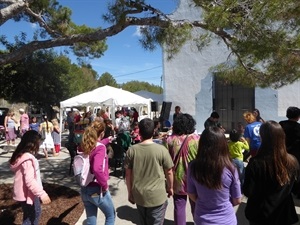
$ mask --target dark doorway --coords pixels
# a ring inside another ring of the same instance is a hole
[[[245,122],[243,118],[243,113],[246,111],[252,111],[254,108],[254,95],[255,91],[254,88],[245,87],[240,85],[235,85],[230,83],[226,83],[219,78],[215,77],[213,83],[213,110],[218,112],[220,116],[220,122],[227,132],[233,129],[237,129],[238,122],[241,122],[245,126]]]

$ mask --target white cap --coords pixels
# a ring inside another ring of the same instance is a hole
[[[21,109],[20,107],[19,112],[25,112],[25,111],[22,107]]]

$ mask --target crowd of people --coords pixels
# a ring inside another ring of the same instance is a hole
[[[4,126],[6,134],[6,141],[8,146],[15,146],[15,141],[18,136],[22,138],[24,134],[30,130],[34,130],[34,131],[38,132],[41,137],[40,146],[38,147],[44,151],[45,158],[48,158],[48,151],[51,150],[53,156],[58,156],[60,151],[61,145],[60,130],[58,120],[54,119],[50,121],[48,120],[47,116],[43,116],[43,122],[38,124],[36,116],[30,118],[23,108],[20,108],[19,110],[20,118],[19,122],[16,118],[15,113],[13,109],[10,109],[5,117],[4,122]]]
[[[248,198],[245,210],[245,215],[251,225],[287,225],[295,223],[299,220],[294,207],[293,194],[300,198],[299,171],[300,149],[300,109],[296,107],[288,107],[286,116],[288,120],[277,122],[271,120],[265,121],[261,118],[259,110],[244,113],[245,127],[240,124],[237,128],[230,131],[228,140],[224,134],[225,128],[218,122],[220,116],[214,111],[205,122],[203,131],[200,136],[195,130],[196,122],[191,115],[184,113],[177,107],[171,129],[172,133],[161,134],[159,121],[154,121],[148,117],[138,122],[130,119],[120,111],[116,112],[116,125],[112,125],[110,120],[103,114],[97,115],[98,119],[89,122],[83,133],[81,144],[81,148],[84,155],[89,156],[90,168],[94,175],[95,179],[85,187],[81,187],[81,194],[87,217],[87,224],[96,225],[98,208],[102,211],[105,217],[105,224],[115,224],[115,208],[108,188],[109,170],[107,145],[113,140],[114,133],[130,132],[134,141],[125,154],[126,182],[129,202],[136,205],[141,225],[159,225],[163,224],[168,203],[167,199],[172,197],[174,204],[174,219],[175,225],[186,225],[186,204],[189,202],[195,224],[199,225],[216,224],[233,225],[238,223],[233,206],[240,204],[243,195]],[[29,153],[33,154],[38,150],[37,138],[38,132],[30,127],[21,140],[10,161],[12,169],[15,173],[15,200],[22,202],[22,207],[24,214],[24,221],[32,221],[27,224],[37,224],[40,213],[39,197],[43,203],[47,204],[51,201],[41,186],[38,168],[38,163]],[[44,141],[56,127],[46,119],[39,127],[39,132],[45,135]],[[69,125],[70,132],[75,129],[76,119],[72,118]],[[34,178],[32,185],[27,186],[28,182],[20,183],[22,175],[25,180]],[[161,143],[154,143],[153,138],[161,138]],[[49,143],[45,141],[43,148],[52,147]],[[8,120],[13,120],[13,114],[9,114]],[[70,127],[71,122],[75,123],[74,127]],[[21,185],[25,187],[20,191]],[[247,162],[246,168],[243,162]]]

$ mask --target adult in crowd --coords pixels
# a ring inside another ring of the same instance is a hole
[[[95,121],[104,122],[104,121],[103,117],[101,117],[101,110],[99,110],[96,115],[95,120],[94,118]]]
[[[153,138],[156,139],[160,138],[163,136],[160,134],[161,130],[161,124],[159,120],[154,120],[154,128],[155,126],[154,131]]]
[[[209,118],[205,121],[204,125],[205,129],[209,128],[210,127],[217,127],[221,128],[225,133],[225,129],[224,129],[219,121],[219,119],[220,117],[218,113],[214,111],[215,112],[212,112]]]
[[[58,155],[55,151],[54,146],[54,142],[52,136],[53,129],[53,125],[49,120],[48,122],[48,118],[46,115],[43,118],[44,120],[45,121],[41,123],[39,127],[39,133],[41,134],[42,138],[42,142],[40,146],[40,148],[42,148],[44,152],[45,158],[48,159],[48,149],[51,149],[53,156],[57,156]]]
[[[139,128],[142,141],[139,143],[130,147],[127,152],[125,161],[126,175],[126,182],[128,193],[128,199],[132,204],[136,204],[141,225],[161,225],[163,223],[168,202],[167,199],[167,194],[168,197],[173,195],[173,176],[172,169],[173,165],[171,157],[165,147],[153,142],[152,137],[154,130],[154,121],[148,118],[142,119],[139,124]]]
[[[282,127],[285,133],[285,140],[287,151],[288,153],[294,155],[297,159],[299,164],[300,162],[300,125],[298,122],[300,118],[300,109],[297,107],[292,106],[288,108],[286,112],[286,116],[289,120],[280,121],[279,123]],[[300,183],[299,181],[294,185],[293,192],[297,197],[298,198],[300,198]]]
[[[80,129],[80,121],[82,117],[79,111],[74,111],[73,113],[73,117],[74,129],[76,130]]]
[[[20,133],[21,137],[23,136],[25,132],[29,130],[29,117],[23,108],[21,108],[19,109],[20,117]]]
[[[247,124],[244,131],[244,136],[248,143],[250,147],[250,154],[252,157],[256,155],[260,146],[261,143],[260,138],[260,132],[259,134],[260,127],[262,124],[262,122],[256,121],[256,119],[252,112],[245,112],[243,115],[244,118],[247,123]]]
[[[117,133],[121,133],[125,131],[128,131],[130,128],[130,123],[127,117],[123,115],[123,111],[117,111],[115,114],[116,120],[115,118],[115,122],[116,124],[115,129]]]
[[[48,195],[43,188],[40,174],[39,163],[37,159],[33,156],[39,151],[39,133],[33,130],[30,130],[24,134],[21,140],[13,154],[9,162],[12,170],[15,174],[14,179],[13,195],[13,199],[20,202],[23,213],[23,221],[22,225],[39,225],[39,221],[41,214],[41,208],[40,201],[44,204],[49,204],[51,201]]]
[[[95,118],[95,120],[102,122],[107,119],[109,119],[109,117],[104,109],[100,109],[97,114]]]
[[[98,121],[94,121],[91,125],[86,128],[83,134],[81,146],[82,151],[85,156],[89,156],[90,164],[90,169],[95,178],[96,179],[85,187],[81,187],[81,195],[84,205],[86,213],[87,219],[87,224],[92,225],[97,225],[97,216],[98,208],[102,211],[105,216],[105,225],[114,225],[115,221],[115,211],[114,207],[110,193],[108,189],[109,170],[108,163],[108,158],[105,145],[99,142],[104,137],[105,125],[103,122]]]
[[[15,145],[16,133],[16,129],[15,127],[17,123],[17,119],[16,121],[14,114],[15,115],[14,111],[11,109],[10,109],[5,117],[4,121],[4,125],[6,134],[6,139],[7,145],[11,145],[9,144]]]
[[[257,122],[265,123],[263,122],[265,122],[263,118],[261,117],[260,112],[259,110],[255,108],[252,113],[253,113],[254,117],[255,117]]]
[[[51,133],[54,143],[54,148],[57,155],[60,153],[61,145],[61,133],[58,121],[57,119],[52,119],[51,121],[53,125],[53,129],[52,134]]]
[[[73,111],[69,111],[67,115],[67,123],[69,132],[68,139],[68,140],[70,144],[73,140],[74,134],[75,125],[74,122],[74,113]]]
[[[286,112],[286,116],[289,120],[280,121],[279,123],[282,127],[285,133],[286,137],[285,141],[287,150],[288,152],[289,153],[293,155],[297,158],[298,162],[300,162],[300,125],[298,122],[300,118],[300,109],[297,107],[292,106],[288,108]]]
[[[82,130],[84,130],[87,126],[91,124],[92,120],[91,122],[91,112],[89,111],[86,112],[82,114],[84,115],[80,118],[80,120],[77,124],[79,125],[79,129]],[[103,122],[102,120],[101,122]]]
[[[287,153],[285,143],[285,134],[281,126],[276,121],[268,121],[263,123],[260,129],[261,145],[256,156],[250,159],[245,171],[245,179],[243,187],[244,195],[248,197],[247,204],[245,210],[245,214],[251,225],[289,225],[297,222],[298,218],[291,193],[295,180],[297,180],[299,175],[299,165],[295,157]]]
[[[104,122],[106,126],[105,129],[105,133],[104,138],[106,138],[110,136],[114,136],[115,134],[114,127],[111,120],[109,118],[105,118],[107,119],[104,119]]]
[[[109,118],[105,118],[107,119],[104,119],[104,122],[106,126],[105,125],[105,130],[103,139],[111,137],[111,138],[115,136],[115,132],[114,127],[111,120]],[[109,159],[113,158],[114,154],[112,147],[112,144],[110,143],[108,144],[106,144],[107,152]]]
[[[172,135],[168,137],[164,142],[165,145],[169,151],[174,164],[173,170],[174,178],[174,182],[173,186],[174,190],[174,217],[175,225],[186,225],[186,214],[187,192],[187,183],[186,176],[187,178],[188,165],[192,160],[196,158],[197,153],[198,149],[199,135],[194,133],[195,131],[196,122],[191,115],[187,114],[179,114],[176,118],[173,124],[173,130]],[[194,215],[194,202],[190,200],[191,210]]]
[[[194,220],[196,225],[205,224],[237,225],[237,220],[233,206],[240,204],[242,195],[241,194],[240,184],[238,172],[236,168],[233,164],[230,157],[226,139],[222,130],[217,127],[209,127],[201,134],[201,138],[199,142],[199,147],[196,159],[192,161],[189,167],[187,179],[188,181],[187,191],[190,198],[196,203],[194,215]]]
[[[175,106],[174,112],[175,111],[173,115],[173,122],[174,122],[177,116],[181,114],[181,107],[179,106]]]
[[[139,114],[136,109],[137,108],[132,108],[133,113],[132,114],[132,121],[131,123],[134,127],[134,124],[138,122]]]
[[[139,124],[140,123],[136,122],[135,123],[130,135],[131,135],[132,143],[132,144],[136,144],[140,142],[141,141],[141,137],[139,133]]]

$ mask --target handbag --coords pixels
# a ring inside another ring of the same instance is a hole
[[[179,163],[180,156],[184,145],[185,145],[187,139],[189,135],[186,135],[186,137],[183,142],[178,152],[175,157],[174,162],[174,168],[173,166],[175,172],[175,170],[176,170]]]

